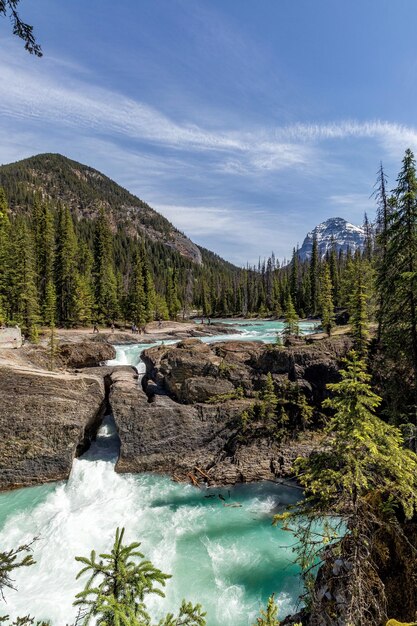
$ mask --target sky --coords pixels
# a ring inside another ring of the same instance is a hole
[[[0,18],[0,163],[8,163],[42,152],[58,152],[101,171],[152,206],[195,241],[239,265],[253,263],[274,251],[278,258],[290,257],[292,249],[315,225],[333,216],[361,225],[365,210],[372,219],[375,211],[372,192],[381,160],[393,188],[406,147],[417,151],[417,2],[413,0],[158,0],[20,0],[21,17],[33,25],[44,52],[43,58],[31,57],[12,33],[8,20]]]

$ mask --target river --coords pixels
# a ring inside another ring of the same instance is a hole
[[[82,581],[74,580],[79,567],[73,557],[90,554],[91,549],[107,551],[111,546],[116,527],[125,526],[127,541],[142,541],[141,551],[162,570],[173,575],[166,587],[166,599],[152,598],[150,608],[155,620],[178,607],[183,597],[202,604],[207,613],[207,626],[251,626],[270,593],[275,592],[282,617],[295,608],[300,588],[297,568],[292,564],[294,536],[271,524],[272,515],[300,497],[297,489],[269,483],[238,486],[232,489],[201,489],[173,482],[167,477],[149,474],[119,475],[113,470],[118,454],[119,440],[111,417],[107,415],[94,443],[85,455],[74,461],[69,480],[0,494],[0,527],[1,549],[7,549],[38,538],[32,546],[36,565],[18,570],[14,578],[17,590],[6,591],[7,605],[0,612],[14,617],[30,613],[38,619],[50,619],[53,626],[69,625],[77,613],[72,605],[75,594],[82,588]],[[274,341],[280,322],[235,322],[244,334],[209,337],[205,341],[236,339]],[[141,366],[140,353],[147,345],[117,346],[116,363],[129,363]],[[305,323],[304,332],[311,332],[314,325]]]

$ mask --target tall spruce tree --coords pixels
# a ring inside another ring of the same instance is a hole
[[[137,326],[141,327],[145,325],[147,320],[147,307],[145,291],[143,260],[140,248],[137,248],[130,282],[129,299],[129,313],[131,321]]]
[[[319,312],[319,283],[320,263],[319,258],[317,236],[315,232],[313,235],[312,251],[309,270],[310,276],[310,311],[312,316],[316,316]]]
[[[413,375],[412,383],[414,394],[413,405],[410,409],[413,421],[417,423],[416,413],[417,403],[417,211],[417,184],[415,160],[412,151],[408,149],[405,154],[401,171],[397,179],[397,186],[394,191],[395,207],[388,217],[388,222],[383,242],[386,247],[385,257],[379,268],[378,279],[379,301],[384,303],[382,310],[380,308],[381,338],[384,350],[396,363],[402,363],[409,368]]]
[[[43,319],[47,324],[46,306],[50,311],[52,292],[51,288],[54,282],[55,242],[55,233],[54,218],[52,213],[46,202],[42,202],[40,198],[35,198],[32,214],[32,226],[34,235],[38,294],[42,312]],[[46,303],[47,288],[49,290],[48,295],[49,302]]]
[[[10,313],[15,321],[22,325],[23,330],[33,342],[37,339],[40,310],[36,285],[37,283],[36,277],[34,245],[32,233],[26,221],[22,218],[16,218],[11,239],[10,255],[11,259],[10,268]]]
[[[320,306],[322,325],[329,337],[335,324],[334,306],[333,301],[333,288],[330,273],[329,265],[325,262],[322,269],[320,284]]]
[[[156,295],[153,277],[145,247],[142,242],[141,249],[142,266],[143,284],[145,301],[145,317],[147,323],[155,319]]]
[[[166,299],[168,307],[169,313],[170,318],[174,320],[176,319],[181,308],[181,304],[178,295],[178,272],[175,267],[168,272],[167,286],[167,294]]]
[[[355,260],[354,269],[354,278],[353,289],[351,294],[349,310],[350,316],[351,331],[354,341],[355,349],[361,359],[366,358],[369,339],[368,300],[369,295],[367,291],[365,277],[365,270],[364,265],[365,261],[359,257]]]
[[[290,294],[289,293],[286,303],[284,321],[283,337],[287,338],[291,336],[298,336],[300,331],[299,330],[299,319],[297,314]]]
[[[109,223],[104,207],[100,207],[99,215],[95,223],[94,250],[94,267],[93,271],[96,311],[97,321],[109,323],[116,319],[119,312],[117,298],[117,286],[114,268],[114,263],[112,239],[112,235]]]
[[[77,296],[78,260],[78,246],[72,217],[69,208],[61,205],[58,214],[56,256],[55,272],[56,280],[57,312],[57,317],[58,323],[67,326],[71,326],[75,324],[77,320],[76,303]]]
[[[9,210],[4,190],[1,186],[0,189],[0,323],[5,322],[10,308],[8,301],[9,288],[10,270],[10,227]]]
[[[391,211],[393,197],[391,200],[391,205],[386,191],[387,179],[381,162],[378,172],[374,193],[377,203],[376,228],[376,234],[375,245],[377,273],[380,274],[385,266],[387,249],[387,237],[389,218]],[[378,296],[377,322],[378,320],[377,338],[378,344],[381,339],[382,326],[384,318],[384,313],[385,301],[381,290]]]

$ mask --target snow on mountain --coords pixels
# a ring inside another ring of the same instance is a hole
[[[341,218],[331,218],[320,224],[307,234],[299,251],[299,256],[301,260],[310,259],[311,257],[314,235],[317,236],[319,255],[323,258],[328,250],[329,251],[335,246],[337,253],[341,250],[345,252],[349,249],[353,254],[358,248],[363,250],[365,238],[365,232],[363,228],[352,224]]]

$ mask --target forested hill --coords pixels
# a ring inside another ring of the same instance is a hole
[[[147,204],[97,170],[69,159],[59,154],[41,154],[10,164],[0,166],[0,185],[4,188],[11,211],[26,211],[32,207],[37,193],[55,205],[60,202],[68,206],[77,220],[97,218],[100,207],[104,207],[109,220],[111,229],[116,232],[117,228],[123,226],[128,235],[133,237],[137,234],[168,246],[193,262],[201,265],[202,253],[197,245],[177,229],[164,217],[158,213]]]

